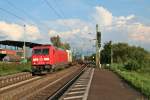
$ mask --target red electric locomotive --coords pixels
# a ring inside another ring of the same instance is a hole
[[[43,46],[39,46],[33,47],[32,54],[32,72],[33,74],[37,73],[41,73],[46,71],[47,72],[51,72],[49,71],[55,70],[56,67],[60,66],[64,65],[63,66],[67,64],[68,62],[68,53],[64,50],[59,49],[54,47],[55,46],[49,45],[41,45]]]

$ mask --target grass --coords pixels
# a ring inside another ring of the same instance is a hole
[[[0,62],[0,76],[9,75],[10,74],[14,74],[20,72],[26,72],[31,71],[31,63],[24,64],[16,63],[6,63]]]
[[[114,66],[113,64],[111,69],[121,76],[121,77],[134,87],[137,89],[143,94],[149,98],[150,98],[150,72],[135,71],[129,71],[119,67],[123,65],[119,65],[115,64]]]

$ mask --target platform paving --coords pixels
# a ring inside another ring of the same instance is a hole
[[[141,94],[134,89],[132,88],[114,73],[108,70],[104,69],[95,69],[93,79],[91,84],[90,91],[88,96],[88,100],[145,100]]]

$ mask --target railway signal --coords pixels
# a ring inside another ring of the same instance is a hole
[[[100,49],[101,45],[101,32],[97,31],[97,38],[98,46]]]

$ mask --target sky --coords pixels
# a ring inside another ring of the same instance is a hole
[[[102,34],[102,46],[106,42],[110,41],[110,39],[113,43],[122,42],[126,42],[132,45],[140,46],[150,51],[150,19],[149,21],[150,15],[150,0],[0,0],[0,40],[24,40],[32,42],[41,43],[50,43],[50,37],[58,35],[60,36],[63,42],[69,42],[72,48],[85,52],[91,52],[95,50],[95,41],[93,40],[96,36],[96,31],[95,27],[97,23]]]

